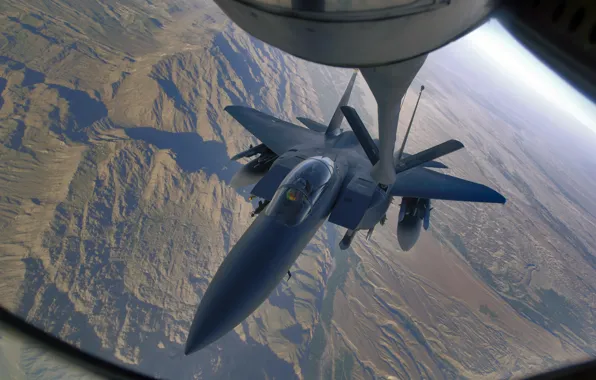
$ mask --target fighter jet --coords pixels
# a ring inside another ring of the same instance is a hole
[[[246,165],[240,172],[249,175],[250,181],[237,180],[241,185],[258,179],[250,194],[264,200],[254,221],[225,258],[208,287],[199,305],[190,329],[185,349],[187,355],[202,349],[220,338],[239,324],[260,306],[286,275],[290,278],[290,268],[323,223],[328,222],[348,229],[340,243],[340,249],[348,249],[357,231],[366,230],[369,238],[377,224],[384,223],[389,206],[395,197],[402,197],[397,230],[398,242],[403,250],[409,250],[417,240],[422,226],[429,228],[432,199],[475,202],[505,203],[505,198],[497,192],[483,185],[433,171],[447,167],[434,159],[464,148],[460,141],[450,140],[413,155],[404,154],[405,139],[394,157],[396,181],[390,186],[374,181],[370,173],[373,166],[379,159],[378,140],[372,139],[356,110],[347,105],[358,71],[353,74],[328,126],[306,118],[299,118],[308,128],[302,127],[244,106],[227,106],[226,111],[262,143],[233,158],[258,156]],[[352,130],[340,130],[344,115]],[[408,130],[408,135],[422,92],[422,88]]]
[[[363,1],[311,0],[305,1],[237,0],[214,0],[224,13],[242,29],[264,42],[302,59],[330,66],[360,68],[377,102],[378,108],[379,161],[371,169],[371,179],[388,187],[396,181],[392,157],[395,141],[400,100],[428,54],[468,34],[489,19],[497,19],[514,37],[577,89],[596,101],[596,55],[593,50],[596,39],[596,27],[594,21],[596,2],[583,1],[535,0],[430,0],[406,1],[401,0]]]

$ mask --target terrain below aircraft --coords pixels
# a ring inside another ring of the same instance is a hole
[[[347,229],[339,247],[346,250],[358,230],[367,230],[370,235],[377,224],[385,220],[387,211],[394,197],[402,197],[397,234],[399,242],[404,250],[411,248],[417,239],[422,225],[428,229],[431,199],[478,202],[505,203],[505,197],[485,186],[430,170],[447,167],[433,160],[462,148],[463,144],[453,139],[413,155],[403,154],[404,142],[395,156],[396,180],[392,186],[382,186],[370,177],[371,167],[378,161],[379,150],[355,110],[347,105],[357,72],[354,73],[331,121],[326,128],[320,123],[302,117],[306,128],[287,122],[250,108],[241,106],[227,106],[226,111],[263,143],[234,157],[259,156],[246,165],[246,171],[259,180],[251,191],[252,195],[269,202],[224,259],[201,300],[191,326],[185,348],[185,354],[196,352],[220,338],[239,324],[262,304],[280,282],[322,224],[327,221]],[[352,131],[341,131],[340,126],[344,115]]]

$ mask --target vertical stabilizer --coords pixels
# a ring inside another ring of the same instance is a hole
[[[339,132],[342,121],[344,116],[340,108],[348,104],[353,87],[359,70],[355,69],[353,74],[343,95],[333,115],[325,133],[327,137],[328,136],[336,136]]]

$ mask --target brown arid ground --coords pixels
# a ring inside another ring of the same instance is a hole
[[[223,257],[251,222],[248,191],[235,191],[227,185],[239,165],[228,158],[257,141],[222,110],[229,104],[245,104],[290,121],[301,115],[327,122],[348,79],[351,70],[331,69],[296,59],[253,39],[231,24],[210,1],[180,0],[143,2],[134,0],[84,1],[6,0],[0,9],[0,301],[29,321],[83,349],[150,374],[167,378],[367,379],[372,378],[493,378],[516,377],[595,355],[594,317],[596,280],[596,202],[590,194],[596,183],[595,137],[572,118],[501,72],[466,39],[430,56],[405,101],[400,133],[405,130],[419,84],[427,85],[407,151],[414,152],[450,138],[460,139],[467,148],[444,159],[449,173],[495,187],[509,198],[505,206],[434,202],[432,225],[411,252],[400,252],[395,238],[398,198],[391,209],[387,225],[378,228],[369,242],[359,235],[349,251],[336,248],[343,230],[325,224],[294,266],[292,280],[279,285],[268,301],[234,331],[198,354],[186,358],[181,352],[195,308]],[[0,340],[0,365],[15,378],[80,378],[80,373],[62,370],[49,357],[30,347],[11,343],[3,334]],[[369,126],[375,126],[375,102],[361,77],[351,101]]]

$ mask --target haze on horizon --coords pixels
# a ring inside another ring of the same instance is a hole
[[[572,115],[575,119],[595,133],[596,133],[596,105],[580,92],[569,84],[530,52],[513,37],[496,19],[490,21],[464,38],[472,43],[483,52],[485,56],[502,68],[516,82],[521,85],[523,84],[542,97],[562,110]]]

